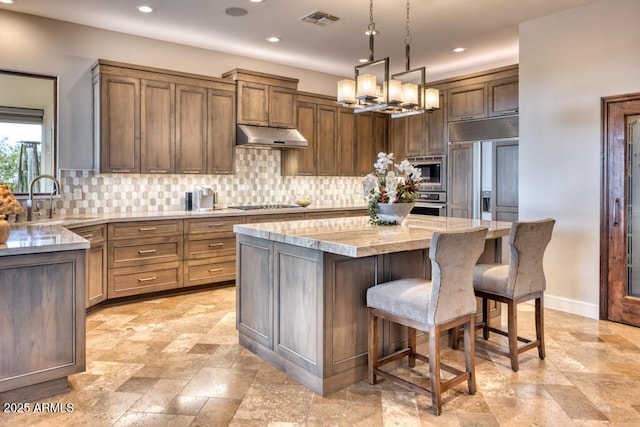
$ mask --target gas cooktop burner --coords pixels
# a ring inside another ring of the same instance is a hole
[[[270,209],[276,209],[291,208],[295,208],[299,206],[293,205],[277,204],[273,204],[271,205],[258,205],[236,206],[230,206],[227,208],[232,209],[247,210]]]

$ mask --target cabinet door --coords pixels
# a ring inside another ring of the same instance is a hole
[[[449,188],[448,201],[448,216],[467,218],[471,218],[473,214],[472,198],[473,178],[473,143],[454,144],[449,147],[449,171],[448,184]]]
[[[493,81],[488,83],[488,108],[489,116],[498,116],[518,113],[519,103],[518,93],[519,89],[518,77],[514,77]]]
[[[518,140],[506,141],[494,142],[493,147],[493,186],[492,190],[493,198],[491,207],[493,212],[492,219],[499,221],[516,221],[518,218],[518,169],[519,165],[518,154]]]
[[[236,141],[235,108],[236,100],[234,92],[210,89],[208,90],[208,152],[207,158],[208,162],[208,173],[224,173],[229,174],[234,173],[235,143]]]
[[[142,80],[141,87],[141,173],[175,173],[175,133],[174,129],[175,123],[175,85],[172,83]]]
[[[263,84],[239,81],[237,83],[237,91],[239,98],[237,109],[238,119],[238,124],[245,124],[263,126],[269,126],[269,99],[268,86]]]
[[[195,86],[176,85],[176,150],[177,156],[176,173],[206,173],[206,166],[207,154],[206,150],[207,124],[207,89]]]
[[[338,111],[338,130],[339,128],[337,155],[336,163],[337,167],[337,174],[341,176],[351,176],[355,175],[355,156],[356,138],[355,115],[351,109],[341,107]]]
[[[356,116],[356,137],[357,141],[356,148],[356,175],[365,175],[372,172],[376,157],[372,149],[372,113],[358,113]]]
[[[91,307],[107,299],[107,252],[106,243],[103,242],[92,246],[88,252],[87,265],[86,292],[86,308]]]
[[[390,126],[389,151],[394,154],[395,159],[402,159],[406,158],[406,145],[407,117],[401,117],[403,118],[390,119]]]
[[[427,113],[428,132],[427,143],[427,151],[429,155],[446,154],[447,152],[448,138],[448,131],[446,111],[446,96],[444,91],[440,91],[440,108]]]
[[[406,145],[406,156],[422,156],[426,155],[426,142],[425,122],[427,118],[426,114],[418,114],[416,115],[406,117],[407,122]],[[400,157],[396,156],[396,160],[402,160]]]
[[[324,105],[317,105],[316,133],[317,147],[316,151],[317,155],[317,164],[316,175],[335,176],[337,171],[336,164],[337,128],[337,122],[338,108]]]
[[[313,103],[302,102],[298,102],[297,107],[298,111],[297,116],[297,129],[307,141],[308,145],[306,149],[288,149],[282,151],[282,175],[288,175],[309,176],[315,174],[315,154],[317,150],[315,126],[315,121],[317,105]]]
[[[140,81],[136,78],[115,76],[104,73],[101,77],[100,110],[101,172],[140,173]]]
[[[297,90],[291,89],[269,86],[269,96],[268,119],[269,126],[285,128],[295,128],[296,122],[296,112]]]
[[[487,117],[487,108],[486,83],[481,83],[449,89],[447,102],[448,108],[448,120],[453,121],[464,120]]]
[[[372,134],[371,138],[372,142],[372,163],[377,159],[377,154],[380,152],[386,152],[388,148],[387,139],[388,115],[381,113],[373,113],[372,122]],[[369,168],[372,169],[373,165]]]

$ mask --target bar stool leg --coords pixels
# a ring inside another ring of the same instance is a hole
[[[409,360],[408,362],[410,367],[412,368],[416,366],[416,359],[415,355],[417,350],[417,332],[415,328],[408,327],[408,346],[411,352],[409,355]]]
[[[369,384],[374,385],[376,384],[376,376],[374,370],[377,366],[378,354],[377,356],[378,342],[378,322],[376,317],[373,313],[371,309],[368,309],[368,378]]]
[[[430,381],[431,388],[432,408],[434,415],[440,415],[442,410],[441,397],[442,392],[441,388],[440,367],[440,346],[439,341],[440,331],[438,327],[433,327],[428,331],[429,337],[429,359]]]
[[[486,297],[482,297],[482,311],[483,333],[483,339],[488,341],[490,332],[489,329],[488,303],[488,299]]]
[[[517,344],[518,340],[517,331],[517,304],[514,299],[507,302],[508,312],[508,330],[509,352],[511,360],[511,366],[513,371],[517,372],[519,368],[518,361],[518,348]]]
[[[535,299],[535,314],[536,332],[536,336],[538,343],[538,353],[540,359],[544,359],[546,355],[545,353],[544,332],[544,319],[543,296],[541,293],[540,297]]]
[[[466,369],[470,375],[468,381],[469,394],[474,395],[476,392],[475,367],[475,337],[474,316],[471,315],[468,322],[464,326],[464,342],[465,364]]]

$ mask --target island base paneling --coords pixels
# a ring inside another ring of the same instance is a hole
[[[388,280],[406,277],[430,277],[430,263],[426,249],[357,258],[343,256],[239,234],[237,238],[237,326],[240,344],[322,396],[367,377],[367,323],[366,292],[368,288]],[[390,354],[402,345],[407,335],[406,329],[386,322],[381,327],[380,354]],[[487,240],[486,257],[496,255],[495,241]]]

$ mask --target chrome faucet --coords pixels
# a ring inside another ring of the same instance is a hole
[[[53,187],[50,196],[50,207],[49,211],[48,218],[52,218],[53,210],[53,198],[54,190],[58,195],[61,194],[61,186],[59,182],[55,177],[51,175],[44,174],[36,177],[31,181],[29,188],[29,195],[27,201],[27,221],[32,221],[32,214],[33,210],[32,206],[33,202],[33,195],[34,187],[35,183],[41,179],[45,178],[50,179],[53,183]]]

